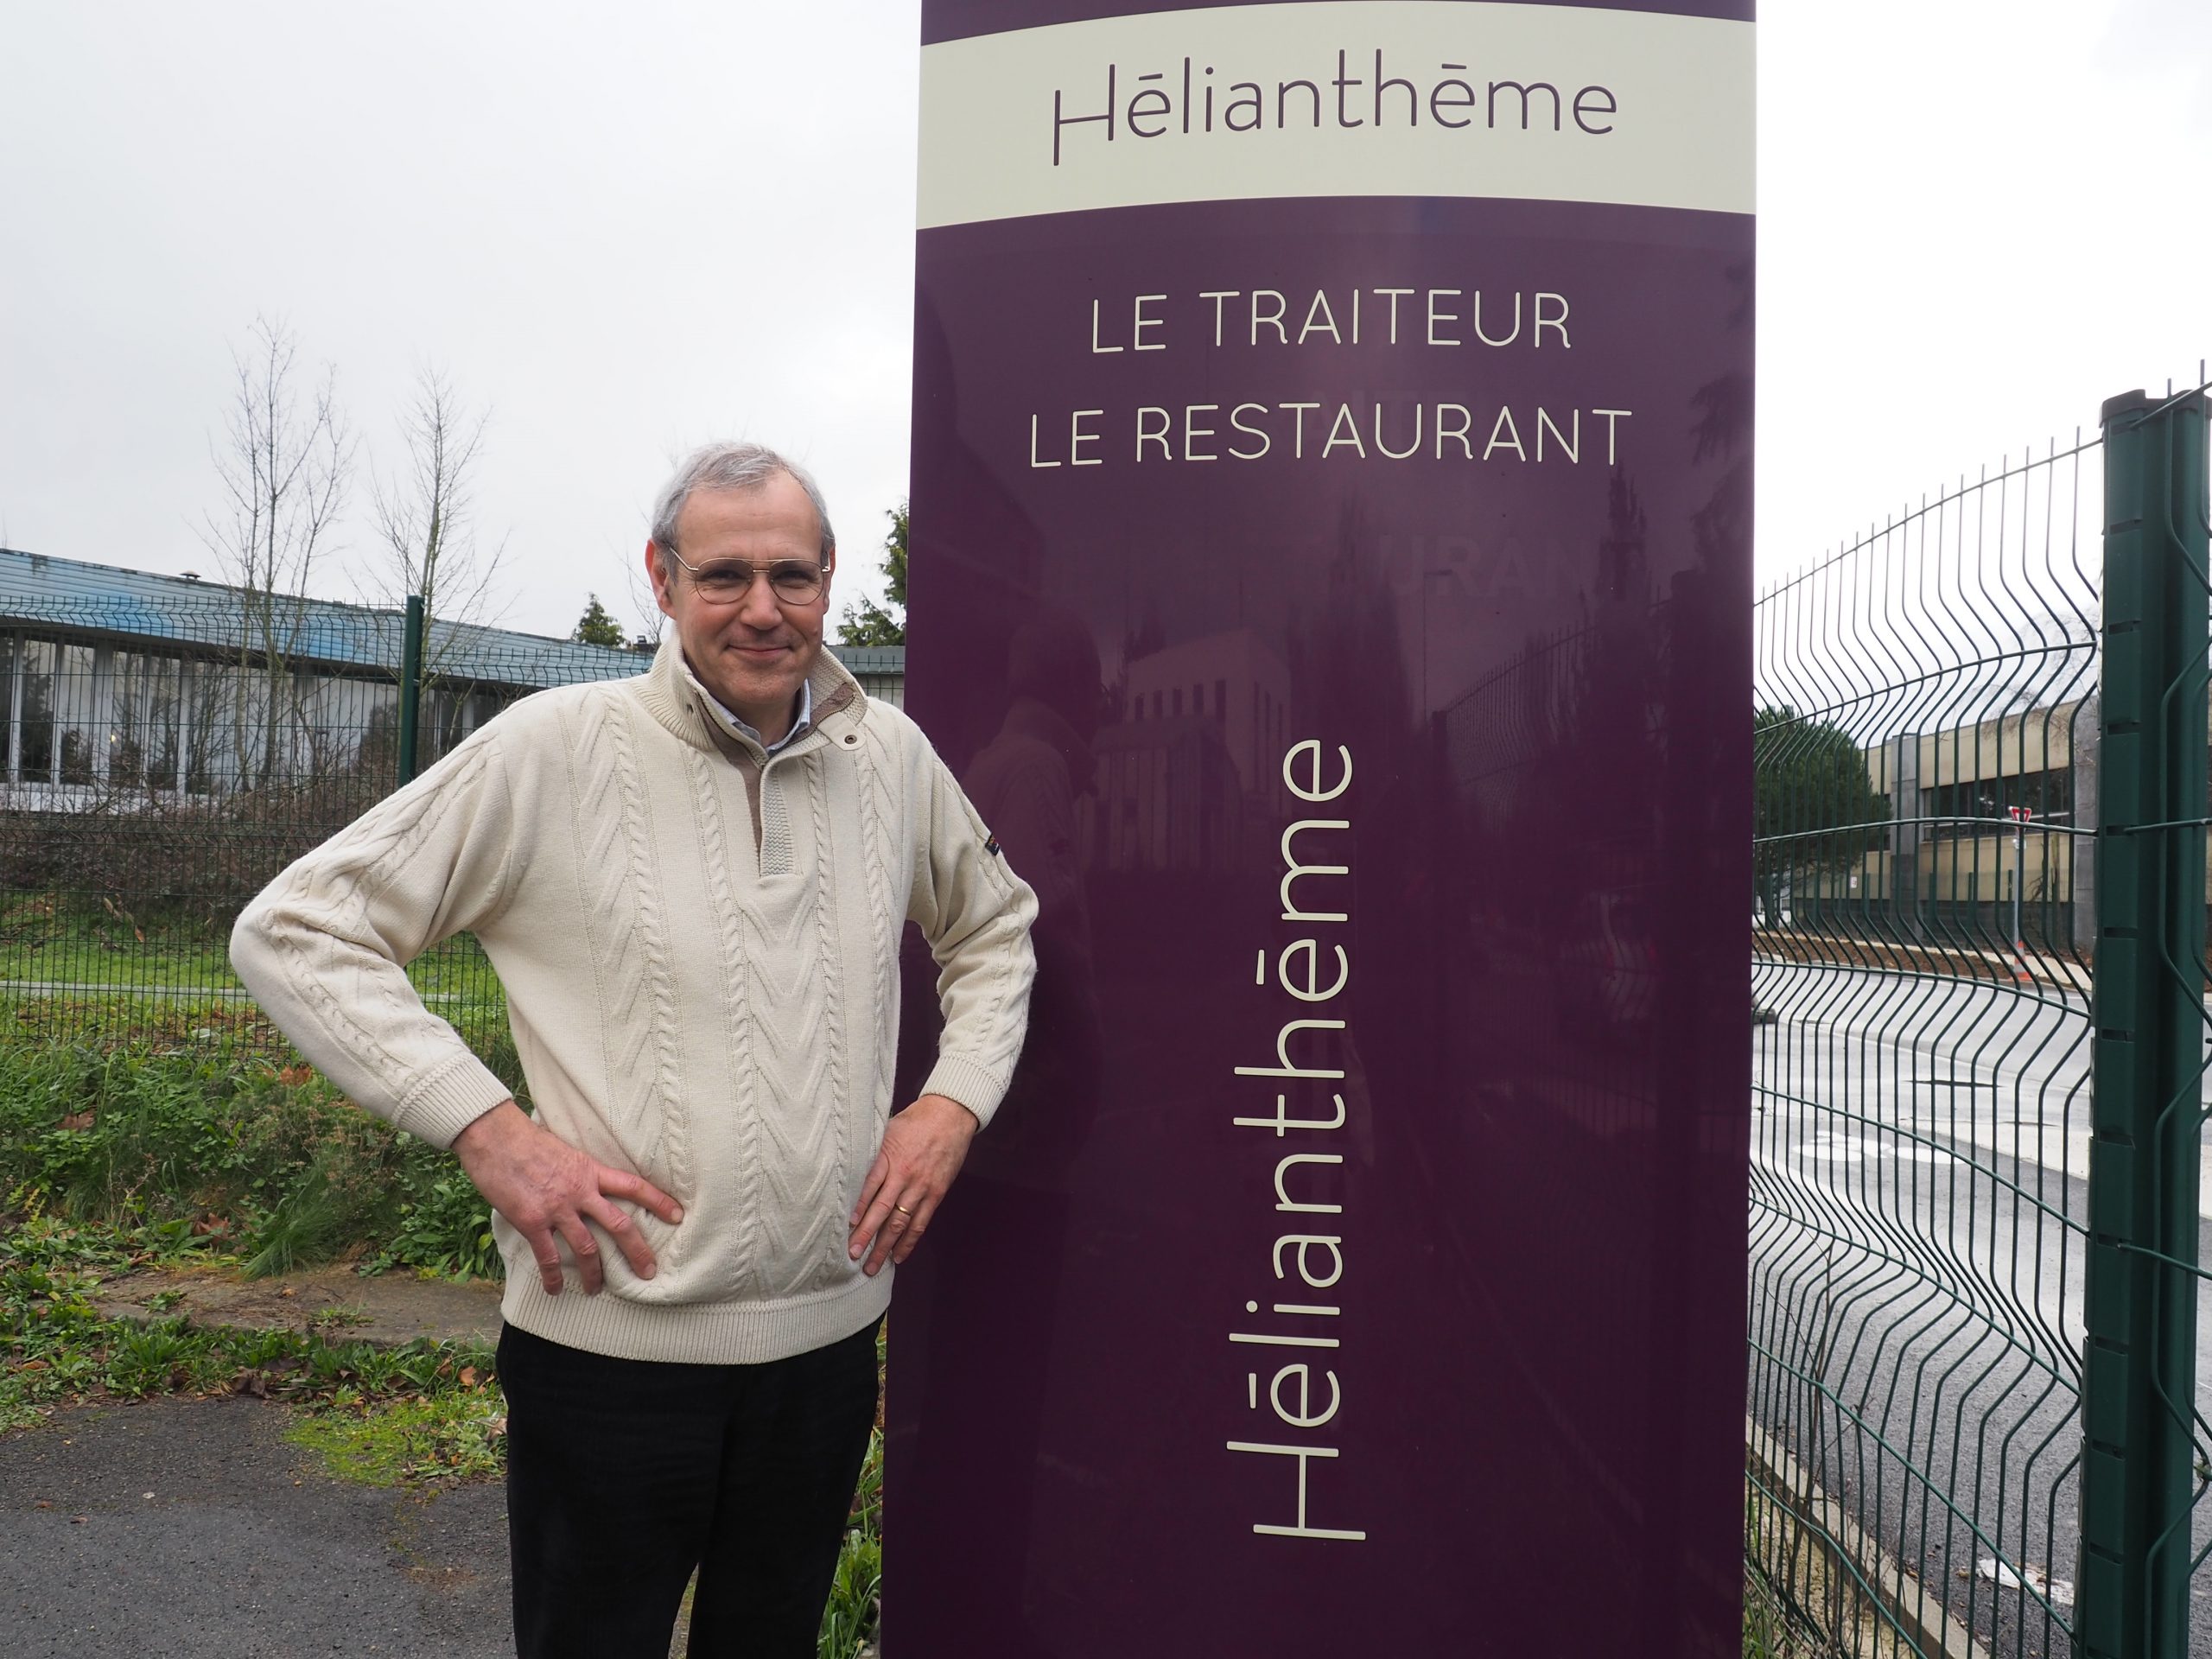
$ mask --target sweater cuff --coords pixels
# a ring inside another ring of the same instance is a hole
[[[512,1090],[472,1053],[465,1053],[434,1072],[397,1104],[391,1116],[394,1126],[442,1149],[449,1149],[454,1139],[480,1116],[512,1097]]]
[[[1006,1090],[1006,1084],[983,1068],[959,1056],[942,1054],[919,1091],[925,1094],[938,1094],[952,1099],[976,1115],[981,1127],[988,1127]]]

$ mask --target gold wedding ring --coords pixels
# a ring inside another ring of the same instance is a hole
[[[898,1213],[910,1217],[913,1213],[905,1206],[894,1203],[894,1209]]]

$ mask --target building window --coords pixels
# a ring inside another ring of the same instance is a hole
[[[2009,810],[2014,806],[2026,807],[2038,822],[2071,823],[2073,778],[2070,768],[2062,767],[2001,778],[1942,784],[1919,791],[1919,816],[1936,821],[1925,826],[1929,837],[1936,839],[2010,833]]]
[[[138,786],[144,782],[147,755],[146,725],[149,675],[159,665],[156,661],[130,652],[116,652],[111,658],[110,702],[105,748],[106,779],[112,785],[124,788]]]
[[[97,759],[105,751],[105,736],[98,707],[99,691],[92,647],[71,644],[59,648],[56,677],[56,723],[59,734],[59,781],[70,785],[88,785],[95,781]]]
[[[23,783],[52,781],[54,755],[54,705],[56,645],[48,640],[28,640],[22,643],[20,732],[16,778]]]
[[[5,762],[6,775],[11,781],[16,776],[14,756],[17,741],[16,728],[16,639],[12,635],[0,635],[0,743],[5,744],[5,754],[0,756]]]

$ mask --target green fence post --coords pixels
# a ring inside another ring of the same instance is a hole
[[[398,783],[403,786],[412,781],[416,773],[420,695],[423,648],[424,622],[423,601],[420,594],[409,594],[406,602],[399,703]]]
[[[2135,391],[2105,404],[2104,594],[2094,1006],[2094,1075],[2082,1408],[2082,1545],[2077,1587],[2080,1646],[2093,1659],[2178,1659],[2188,1651],[2201,1075],[2203,1068],[2207,773],[2206,403],[2199,394],[2161,402]]]

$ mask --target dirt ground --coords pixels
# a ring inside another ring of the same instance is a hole
[[[393,1346],[419,1338],[497,1340],[500,1328],[498,1284],[419,1280],[402,1274],[363,1277],[341,1266],[249,1281],[215,1272],[144,1271],[110,1281],[101,1286],[95,1302],[105,1317],[149,1319],[188,1314],[199,1324],[304,1331],[313,1324],[333,1340],[364,1339]]]

